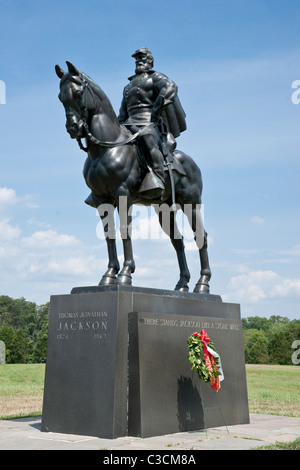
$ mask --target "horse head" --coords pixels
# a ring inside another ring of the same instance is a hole
[[[120,124],[109,99],[97,83],[84,73],[79,71],[72,63],[66,61],[68,68],[68,72],[66,72],[58,65],[55,66],[56,75],[60,78],[60,91],[58,97],[65,109],[66,119],[66,128],[71,138],[76,139],[79,145],[82,150],[88,151],[89,147],[84,148],[81,142],[81,138],[86,137],[88,141],[95,143],[100,146],[109,147],[113,147],[118,140],[128,143],[128,131],[123,128]]]
[[[55,66],[55,70],[58,77],[61,79],[60,84],[60,91],[58,97],[65,109],[66,119],[66,128],[71,138],[80,138],[84,136],[83,115],[89,105],[87,95],[84,93],[87,83],[83,75],[74,65],[67,61],[66,61],[68,68],[68,72],[66,72],[58,65]]]

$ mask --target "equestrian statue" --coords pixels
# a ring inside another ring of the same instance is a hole
[[[178,229],[176,222],[176,213],[180,208],[186,215],[194,235],[200,258],[200,277],[194,288],[195,293],[209,293],[209,283],[211,276],[207,248],[207,234],[203,227],[201,212],[202,178],[200,169],[190,156],[176,149],[176,139],[186,128],[185,114],[178,97],[176,84],[165,75],[153,69],[154,61],[151,51],[144,47],[136,51],[132,56],[135,60],[135,75],[129,78],[129,83],[125,86],[118,118],[109,100],[101,88],[87,75],[66,60],[68,72],[56,64],[55,69],[60,81],[59,99],[65,108],[67,131],[72,139],[76,139],[81,149],[87,153],[83,171],[85,181],[91,192],[85,202],[90,206],[98,209],[103,225],[108,252],[108,267],[98,285],[108,285],[112,284],[131,285],[135,266],[131,237],[131,208],[133,204],[153,206],[158,216],[163,231],[167,233],[176,252],[180,271],[180,277],[174,290],[187,292],[190,275],[186,260],[183,238]],[[109,209],[118,210],[120,221],[120,229],[124,253],[124,261],[121,272],[116,249],[116,235],[113,217],[108,217]],[[82,139],[86,142],[84,147]]]

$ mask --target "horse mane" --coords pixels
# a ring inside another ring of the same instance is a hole
[[[109,99],[105,93],[102,89],[96,82],[83,72],[79,73],[83,78],[83,79],[87,81],[92,90],[99,99],[100,99],[101,103],[101,107],[105,110],[106,114],[108,114],[112,117],[114,117],[117,122],[118,123],[119,123],[118,119],[111,103]]]
[[[79,75],[75,75],[70,72],[65,72],[61,79],[60,84],[60,89],[68,80],[82,86],[82,79],[87,82],[89,86],[92,91],[98,98],[101,102],[101,107],[107,115],[109,115],[111,119],[116,121],[117,125],[119,122],[116,114],[109,99],[100,86],[91,78],[83,72],[79,72]]]

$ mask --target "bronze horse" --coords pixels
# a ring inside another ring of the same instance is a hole
[[[201,293],[209,293],[209,281],[211,277],[207,249],[207,234],[203,228],[200,210],[202,190],[202,178],[200,170],[192,158],[177,149],[172,153],[173,167],[183,171],[173,171],[171,179],[169,172],[165,170],[165,192],[162,201],[157,199],[150,200],[139,194],[139,189],[150,168],[142,164],[134,136],[120,124],[109,100],[100,87],[89,77],[67,61],[68,72],[64,72],[57,64],[55,68],[57,76],[61,79],[59,98],[64,106],[66,115],[66,128],[71,138],[76,139],[81,147],[88,155],[83,169],[84,179],[92,192],[85,202],[98,210],[103,223],[109,258],[108,268],[98,285],[119,283],[131,286],[132,280],[131,275],[135,270],[135,265],[130,234],[131,220],[130,209],[133,204],[154,205],[162,228],[169,236],[177,255],[180,272],[180,278],[174,290],[187,291],[190,275],[186,260],[183,239],[176,225],[176,211],[174,207],[174,196],[176,201],[176,208],[183,210],[190,223],[199,252],[201,269],[200,278],[195,287],[194,292]],[[99,211],[99,207],[118,209],[120,220],[120,229],[124,252],[124,262],[121,272],[117,256],[115,229],[108,221],[108,210]],[[159,210],[162,206],[170,208],[167,227],[163,216],[164,212]],[[120,200],[126,203],[126,214],[120,214]],[[82,137],[86,139],[88,147],[84,148],[81,142]]]

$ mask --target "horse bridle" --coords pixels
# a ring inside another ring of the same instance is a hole
[[[87,106],[82,107],[82,112],[81,119],[82,123],[87,135],[87,139],[94,144],[102,147],[111,148],[119,146],[125,145],[134,141],[145,129],[140,129],[137,133],[130,135],[128,139],[118,142],[114,142],[102,141],[93,136],[90,130],[87,122],[88,114]],[[95,99],[93,93],[86,79],[81,75],[82,84],[85,92],[86,88],[91,94],[95,103]],[[84,147],[79,136],[76,139],[81,150],[88,152],[88,146]]]

